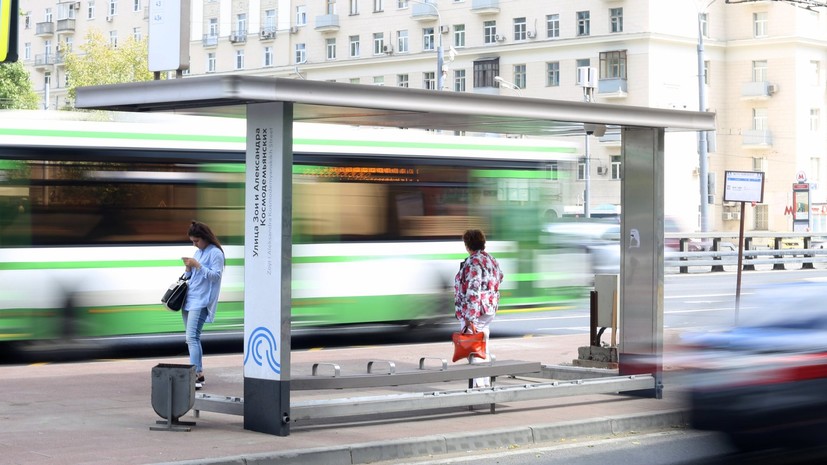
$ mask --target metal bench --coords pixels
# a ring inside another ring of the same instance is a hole
[[[291,390],[349,389],[357,388],[371,388],[406,385],[425,384],[488,377],[493,381],[500,376],[511,376],[542,372],[541,362],[534,362],[511,360],[486,362],[472,365],[466,364],[448,365],[447,360],[430,357],[421,357],[418,369],[412,371],[396,372],[395,363],[390,361],[369,361],[365,373],[342,375],[339,366],[335,364],[314,364],[311,377],[293,377],[290,382]],[[333,369],[333,374],[328,376],[319,375],[319,369],[323,366],[328,366]],[[373,373],[373,367],[380,363],[387,366],[387,370],[381,373]],[[427,360],[439,360],[439,367],[428,367]]]

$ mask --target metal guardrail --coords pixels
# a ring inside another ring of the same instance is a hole
[[[742,266],[744,271],[753,270],[755,265],[773,264],[773,269],[785,270],[787,264],[802,264],[802,269],[814,269],[814,263],[827,263],[827,249],[784,249],[780,250],[744,250]],[[664,267],[673,267],[686,268],[692,266],[706,266],[713,267],[712,271],[723,271],[723,266],[737,266],[738,251],[709,251],[707,252],[679,252],[667,253],[664,260]],[[688,270],[681,270],[681,272],[688,272]]]

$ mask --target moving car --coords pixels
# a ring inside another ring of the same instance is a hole
[[[690,379],[689,400],[692,427],[702,430],[718,431],[727,435],[735,446],[743,450],[753,450],[780,447],[806,447],[823,445],[827,436],[827,310],[824,306],[824,294],[827,281],[816,279],[798,283],[774,286],[751,293],[750,301],[742,301],[742,308],[750,309],[738,316],[738,323],[731,328],[716,332],[684,334],[682,338],[684,353],[682,360]]]

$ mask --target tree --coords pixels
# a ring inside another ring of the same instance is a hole
[[[35,109],[38,107],[39,97],[33,89],[29,74],[25,69],[22,63],[18,61],[13,63],[4,63],[0,64],[0,109]]]
[[[146,40],[136,41],[132,37],[113,47],[100,31],[92,30],[87,34],[85,43],[79,46],[80,54],[70,50],[65,56],[65,68],[68,78],[67,88],[69,99],[74,101],[77,87],[144,81],[153,80],[153,74],[148,67],[148,57],[147,44]]]

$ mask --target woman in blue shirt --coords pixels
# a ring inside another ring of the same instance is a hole
[[[225,259],[223,250],[219,241],[210,228],[204,223],[193,221],[190,226],[187,235],[197,249],[193,257],[181,257],[186,267],[185,274],[189,279],[187,296],[182,311],[182,315],[186,333],[186,338],[191,364],[195,366],[196,372],[196,389],[202,388],[205,381],[202,363],[203,353],[201,343],[201,335],[204,323],[214,321],[217,305]]]

